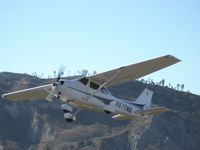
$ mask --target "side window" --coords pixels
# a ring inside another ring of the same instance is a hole
[[[91,81],[90,82],[90,87],[96,90],[97,89],[99,88],[99,85]]]
[[[79,81],[85,85],[87,85],[89,80],[86,78],[81,78]]]

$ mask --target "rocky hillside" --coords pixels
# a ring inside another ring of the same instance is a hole
[[[140,94],[146,86],[154,91],[153,102],[155,104],[169,108],[173,111],[169,112],[163,113],[152,117],[125,121],[118,121],[111,119],[111,115],[105,115],[104,113],[89,111],[83,111],[77,115],[77,121],[69,124],[64,121],[63,117],[63,113],[59,106],[63,103],[62,102],[55,100],[51,103],[45,100],[20,101],[14,102],[0,98],[0,150],[111,150],[158,150],[197,150],[200,146],[200,97],[195,95],[157,86],[146,85],[136,81],[131,82],[115,86],[110,88],[111,92],[115,95],[119,97],[132,99]],[[51,82],[50,80],[43,80],[24,74],[4,73],[0,73],[0,94],[12,91],[45,84]]]

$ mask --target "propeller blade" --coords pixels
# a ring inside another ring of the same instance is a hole
[[[58,82],[60,80],[60,76],[62,75],[58,74],[58,76],[56,80]]]
[[[64,74],[64,72],[66,68],[63,64],[62,67],[61,65],[58,71],[58,76],[56,80],[58,82],[63,74]]]

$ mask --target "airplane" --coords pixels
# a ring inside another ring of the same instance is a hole
[[[146,88],[144,90],[135,101],[121,99],[112,95],[107,88],[108,87],[137,79],[146,75],[167,67],[180,61],[182,61],[171,55],[167,55],[134,64],[122,67],[101,73],[92,75],[87,77],[81,77],[73,79],[61,79],[61,73],[59,73],[56,81],[50,84],[13,92],[1,95],[4,98],[9,99],[15,101],[21,100],[44,99],[50,100],[54,97],[64,102],[61,106],[61,108],[64,112],[64,118],[67,122],[71,122],[76,120],[76,114],[83,110],[92,110],[105,112],[107,114],[114,113],[113,119],[121,120],[128,119],[138,118],[151,115],[157,114],[161,112],[165,112],[170,110],[167,108],[158,106],[156,107],[152,107],[151,102],[153,94],[153,91]],[[77,111],[73,112],[74,107],[79,109]]]

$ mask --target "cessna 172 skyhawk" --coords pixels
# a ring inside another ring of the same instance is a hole
[[[112,113],[116,114],[111,118],[120,120],[125,119],[129,119],[139,117],[146,115],[151,115],[156,114],[162,112],[168,111],[168,109],[163,107],[151,107],[151,101],[153,92],[146,88],[135,101],[131,101],[117,98],[110,94],[110,93],[106,87],[112,86],[121,83],[130,81],[141,77],[161,69],[167,67],[180,61],[180,60],[170,55],[166,55],[161,57],[126,66],[105,72],[93,75],[87,77],[83,77],[70,80],[66,79],[60,79],[60,73],[57,79],[54,83],[42,86],[27,89],[5,94],[2,95],[3,98],[6,98],[14,101],[19,100],[44,99],[42,98],[50,99],[54,96],[66,103],[61,105],[61,107],[64,112],[64,117],[67,122],[75,121],[76,120],[75,116],[80,110],[84,109],[88,109],[100,111],[104,111],[106,113]],[[72,114],[73,110],[72,106],[80,108],[80,109]]]

